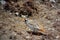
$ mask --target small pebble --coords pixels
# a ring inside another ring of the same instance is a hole
[[[56,36],[56,38],[59,38],[60,36]]]
[[[57,2],[54,0],[50,0],[50,2],[55,2],[53,3]]]
[[[13,13],[8,13],[11,14]]]
[[[32,38],[30,36],[26,36],[26,38]]]
[[[14,31],[12,34],[17,35]]]
[[[48,30],[51,30],[51,28],[48,28]]]
[[[20,13],[16,12],[15,15],[18,16],[19,14]]]
[[[53,31],[56,29],[52,28]]]

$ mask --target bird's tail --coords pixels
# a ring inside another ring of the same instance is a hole
[[[45,32],[45,29],[39,29],[39,32]]]
[[[40,26],[39,32],[45,32],[45,28],[42,26]]]
[[[45,32],[45,30],[44,25],[40,23],[39,27],[40,25],[39,32]]]

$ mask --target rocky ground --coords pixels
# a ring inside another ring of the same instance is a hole
[[[25,23],[25,22],[24,18],[18,16],[12,15],[11,16],[10,12],[6,12],[0,8],[0,40],[60,40],[60,9],[57,9],[60,7],[58,6],[59,7],[55,6],[55,8],[50,7],[44,4],[39,4],[36,2],[39,6],[38,7],[38,14],[33,14],[33,16],[29,17],[29,19],[34,20],[36,20],[37,23],[38,21],[40,25],[44,27],[45,33],[45,35],[39,34],[40,35],[33,34],[35,33],[32,34],[27,32],[29,29]],[[44,34],[44,33],[43,32],[43,34]]]

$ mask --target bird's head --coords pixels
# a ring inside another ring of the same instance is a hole
[[[28,19],[25,19],[25,23],[27,20]]]
[[[31,23],[33,21],[30,19],[25,19],[26,24],[27,23]]]

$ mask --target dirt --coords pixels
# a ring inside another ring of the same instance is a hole
[[[36,1],[38,8],[37,7],[38,11],[38,14],[33,14],[33,16],[30,16],[29,19],[36,20],[37,23],[38,21],[40,25],[44,27],[45,32],[45,36],[44,33],[40,34],[36,34],[34,33],[32,34],[27,32],[29,29],[25,23],[25,22],[24,18],[10,14],[10,12],[7,12],[3,10],[0,8],[0,40],[60,40],[60,11],[59,13],[60,9],[59,10],[57,6],[54,7],[56,8],[53,8],[41,3],[40,5],[39,2],[40,1]],[[42,36],[42,34],[43,34],[43,35]]]

